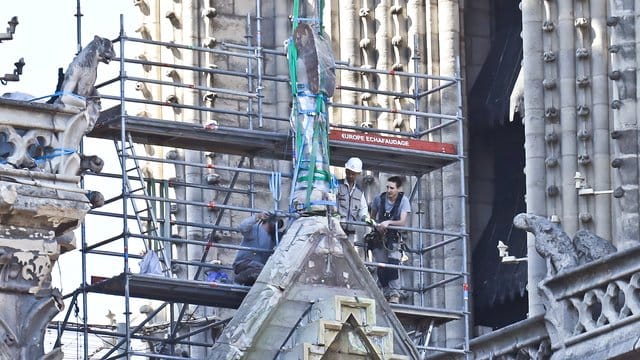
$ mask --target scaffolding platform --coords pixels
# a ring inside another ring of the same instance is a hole
[[[129,296],[139,298],[163,301],[171,303],[184,303],[207,306],[237,309],[240,305],[249,291],[250,287],[231,284],[178,279],[159,276],[136,274],[129,274]],[[406,304],[389,304],[400,321],[409,321],[415,323],[423,322],[433,326],[438,326],[447,322],[462,318],[462,313],[435,308],[420,307]],[[125,274],[121,273],[115,277],[107,278],[92,276],[91,281],[90,292],[121,296],[125,296]]]
[[[161,277],[157,276],[136,274],[129,274],[129,296],[139,298],[158,300],[174,303],[184,303],[207,306],[237,309],[248,292],[250,288],[238,285]],[[125,296],[125,273],[110,278],[92,277],[90,291],[97,293]]]
[[[291,160],[292,152],[292,135],[288,132],[281,132],[220,126],[210,127],[183,122],[126,116],[126,130],[137,143],[204,151],[222,152],[235,155],[252,156],[277,160]],[[396,173],[418,175],[424,174],[457,161],[456,145],[410,138],[383,135],[369,131],[349,131],[332,129],[329,138],[331,165],[342,166],[352,156],[359,156],[365,165],[365,170],[375,170]],[[88,135],[89,137],[117,140],[121,138],[121,123],[120,106],[116,106],[102,112],[94,128]]]
[[[407,321],[412,322],[422,322],[429,323],[433,326],[437,326],[453,320],[461,319],[464,315],[460,312],[452,311],[439,308],[422,307],[405,304],[394,304],[390,304],[393,311],[401,322]]]

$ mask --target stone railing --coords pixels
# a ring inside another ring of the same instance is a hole
[[[70,107],[5,99],[0,98],[0,169],[25,170],[60,175],[59,181],[77,183],[79,179],[77,177],[81,169],[81,157],[77,152],[80,141],[85,134],[92,129],[99,115],[100,107],[98,102],[87,101],[87,108],[73,111]]]
[[[540,283],[539,287],[547,307],[545,317],[547,330],[550,336],[553,359],[579,358],[584,359],[598,359],[611,358],[633,352],[640,337],[640,300],[639,296],[640,282],[640,247],[634,247],[610,255],[606,257],[559,274]]]
[[[513,324],[473,339],[470,343],[471,354],[468,358],[465,354],[452,354],[442,353],[427,357],[428,359],[447,360],[461,360],[465,359],[484,360],[514,360],[533,359],[544,360],[549,359],[551,355],[550,346],[550,341],[545,327],[543,315],[539,315]]]
[[[527,319],[505,327],[474,339],[470,343],[470,348],[473,355],[472,358],[478,360],[537,359],[544,360],[550,357],[550,350],[549,339],[544,324],[544,320],[542,315]]]

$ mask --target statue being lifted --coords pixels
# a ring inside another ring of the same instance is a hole
[[[321,23],[308,24],[304,22],[294,13],[292,38],[287,43],[293,100],[291,116],[291,123],[295,131],[294,175],[290,208],[294,211],[306,213],[325,212],[328,206],[335,206],[335,200],[331,192],[332,184],[329,163],[329,151],[328,136],[329,122],[327,104],[335,89],[335,60],[333,55],[329,36],[323,31]],[[317,9],[318,17],[323,9]]]

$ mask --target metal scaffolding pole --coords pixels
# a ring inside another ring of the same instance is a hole
[[[147,156],[140,156],[124,151],[127,145],[133,146],[127,133],[128,120],[149,118],[127,114],[127,105],[143,104],[147,106],[172,107],[242,118],[243,127],[234,128],[239,134],[254,135],[265,131],[259,129],[273,125],[268,121],[275,121],[275,130],[281,130],[278,124],[289,119],[275,115],[265,115],[264,90],[266,81],[277,82],[289,81],[287,77],[264,75],[265,55],[284,59],[284,53],[263,48],[261,35],[262,25],[261,2],[257,0],[255,36],[251,35],[253,28],[250,15],[246,20],[246,45],[223,43],[224,50],[141,39],[128,38],[124,32],[124,18],[120,17],[119,56],[119,77],[99,85],[107,87],[116,82],[120,85],[118,96],[105,94],[102,99],[119,101],[121,160],[120,175],[102,174],[106,178],[121,178],[121,193],[106,201],[109,205],[122,201],[121,214],[114,210],[93,210],[90,216],[119,217],[123,220],[121,233],[88,245],[83,231],[83,293],[85,355],[90,326],[86,314],[88,305],[87,294],[92,286],[86,285],[88,254],[122,257],[124,271],[125,331],[109,333],[121,339],[106,357],[123,349],[126,357],[144,354],[131,346],[132,339],[142,339],[138,332],[146,326],[149,319],[139,324],[131,325],[131,278],[130,259],[141,259],[141,255],[129,254],[132,240],[161,244],[169,256],[174,245],[198,245],[206,248],[201,257],[180,260],[167,257],[168,264],[197,267],[196,276],[183,281],[195,284],[202,271],[209,269],[232,269],[231,264],[223,262],[213,265],[205,261],[210,247],[228,250],[260,250],[219,241],[197,241],[190,237],[178,238],[172,236],[172,229],[178,226],[185,226],[217,232],[233,233],[238,230],[231,226],[221,225],[223,217],[258,212],[256,194],[262,177],[270,177],[274,172],[255,168],[260,162],[250,153],[243,156],[237,167]],[[470,326],[468,295],[468,236],[466,228],[466,203],[464,127],[460,63],[454,76],[435,76],[419,73],[419,54],[414,54],[414,72],[402,72],[363,68],[347,65],[338,65],[337,70],[404,77],[412,81],[414,89],[411,93],[360,88],[349,86],[337,87],[342,91],[365,92],[388,96],[397,96],[413,100],[413,106],[406,110],[347,104],[330,104],[336,109],[354,109],[366,112],[382,112],[416,116],[416,125],[424,125],[418,119],[432,118],[441,120],[439,124],[428,128],[417,126],[412,133],[334,124],[331,128],[418,138],[451,126],[457,126],[458,134],[457,154],[437,154],[440,158],[455,159],[460,169],[460,200],[461,216],[459,232],[427,228],[421,206],[417,215],[418,227],[389,227],[396,230],[410,232],[418,236],[408,253],[419,256],[413,263],[396,265],[374,262],[365,262],[370,266],[394,268],[412,272],[412,284],[403,289],[415,292],[413,307],[427,308],[427,292],[455,281],[462,281],[463,309],[442,309],[459,315],[464,323],[465,339],[462,349],[447,349],[434,346],[417,346],[422,350],[468,354]],[[157,181],[148,181],[129,174],[126,164],[127,160],[226,171],[233,174],[227,187],[182,181],[163,180],[165,191],[154,195],[133,194],[129,181],[146,182],[156,187]],[[151,46],[163,46],[219,56],[236,57],[246,64],[246,72],[200,66],[169,64],[158,61],[126,59],[125,54],[125,42],[140,43]],[[227,95],[235,101],[242,101],[246,111],[167,102],[156,99],[143,99],[127,96],[127,83],[132,81],[163,87],[189,89]],[[127,66],[132,64],[156,66],[205,74],[239,77],[246,79],[247,91],[194,84],[177,83],[127,75]],[[425,261],[429,252],[457,241],[462,243],[462,269],[428,268]],[[148,222],[153,217],[131,214],[128,203],[137,201],[153,204],[163,212],[157,220],[162,226],[162,234],[137,232],[129,227],[129,221]],[[423,97],[452,86],[457,87],[457,114],[432,113],[427,111]],[[169,306],[170,322],[168,339],[150,339],[169,344],[173,355],[179,341],[204,330],[198,329],[185,335],[180,333],[185,323],[186,305],[176,314],[174,306]],[[217,211],[215,224],[172,219],[172,205],[188,205]],[[194,201],[169,193],[179,187],[216,191],[225,196],[221,201]],[[410,200],[422,201],[425,195],[419,175]],[[249,206],[237,206],[232,201],[232,194],[247,195]],[[420,89],[423,80],[439,81],[440,85],[428,90]],[[441,281],[426,286],[427,273],[442,275]],[[122,252],[102,248],[121,239]],[[438,242],[428,243],[424,234],[436,235]],[[152,354],[158,358],[177,358],[169,355]],[[246,289],[246,287],[230,285],[230,289]],[[404,150],[392,149],[401,157]],[[211,149],[218,153],[224,153],[225,149]],[[248,160],[247,169],[242,165]],[[366,225],[354,221],[354,225]],[[292,175],[284,174],[289,180]]]

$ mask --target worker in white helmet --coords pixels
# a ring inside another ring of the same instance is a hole
[[[356,182],[356,177],[362,173],[362,161],[357,157],[351,157],[345,164],[345,179],[339,185],[337,191],[337,204],[338,210],[342,223],[342,227],[352,244],[356,241],[357,235],[356,230],[364,231],[362,227],[344,222],[357,222],[369,220],[369,213],[366,199],[362,190]],[[362,253],[362,251],[357,252]]]

